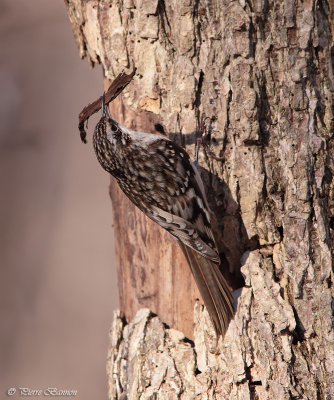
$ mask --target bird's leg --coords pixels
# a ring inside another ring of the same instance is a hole
[[[211,136],[212,127],[212,123],[215,119],[215,117],[205,117],[205,115],[202,115],[199,132],[200,138],[200,139],[197,139],[195,152],[196,156],[196,160],[197,162],[198,158],[199,147],[197,147],[198,141],[199,140],[199,145],[201,144],[203,145],[203,149],[206,155],[217,161],[224,161],[224,157],[220,157],[215,155],[210,148]],[[206,122],[209,120],[209,123]]]
[[[198,164],[199,154],[200,147],[202,142],[202,137],[198,137],[196,138],[195,151],[195,161],[196,165]]]
[[[202,114],[201,119],[199,123],[198,129],[196,131],[195,135],[196,139],[195,146],[195,160],[196,166],[198,163],[199,155],[199,151],[202,144],[204,145],[204,141],[203,140],[204,134],[206,129],[205,124],[205,120],[207,119],[204,114]],[[204,146],[203,145],[203,150],[204,148]]]

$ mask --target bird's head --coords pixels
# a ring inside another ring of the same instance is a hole
[[[101,107],[102,113],[101,121],[103,121],[106,125],[106,133],[110,135],[111,134],[115,135],[116,133],[121,131],[120,130],[119,125],[117,121],[113,119],[110,113],[109,106],[105,104],[105,93],[103,93],[102,98],[102,103]]]

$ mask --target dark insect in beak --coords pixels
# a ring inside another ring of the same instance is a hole
[[[126,74],[124,71],[118,75],[109,87],[106,94],[107,99],[107,103],[108,103],[115,99],[132,80],[136,71],[135,67],[130,74]],[[94,113],[98,112],[101,108],[101,99],[99,98],[93,102],[88,104],[79,114],[79,122],[78,126],[82,142],[87,143],[85,127],[85,123]],[[105,106],[105,97],[102,100],[102,116],[105,117],[111,118],[109,108]]]

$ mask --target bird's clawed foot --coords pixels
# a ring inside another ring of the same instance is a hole
[[[202,145],[206,156],[210,157],[217,161],[224,161],[224,157],[220,157],[214,154],[210,148],[211,142],[212,125],[216,118],[214,117],[208,117],[203,114],[202,113],[201,118],[199,125],[199,128],[196,135],[195,158],[196,164],[198,161],[200,146]]]

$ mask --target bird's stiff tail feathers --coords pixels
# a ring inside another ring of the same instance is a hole
[[[217,264],[210,260],[202,256],[191,248],[190,248],[179,241],[182,250],[185,255],[196,282],[217,334],[224,336],[230,321],[233,317],[233,297],[230,289],[224,277],[220,271]]]

